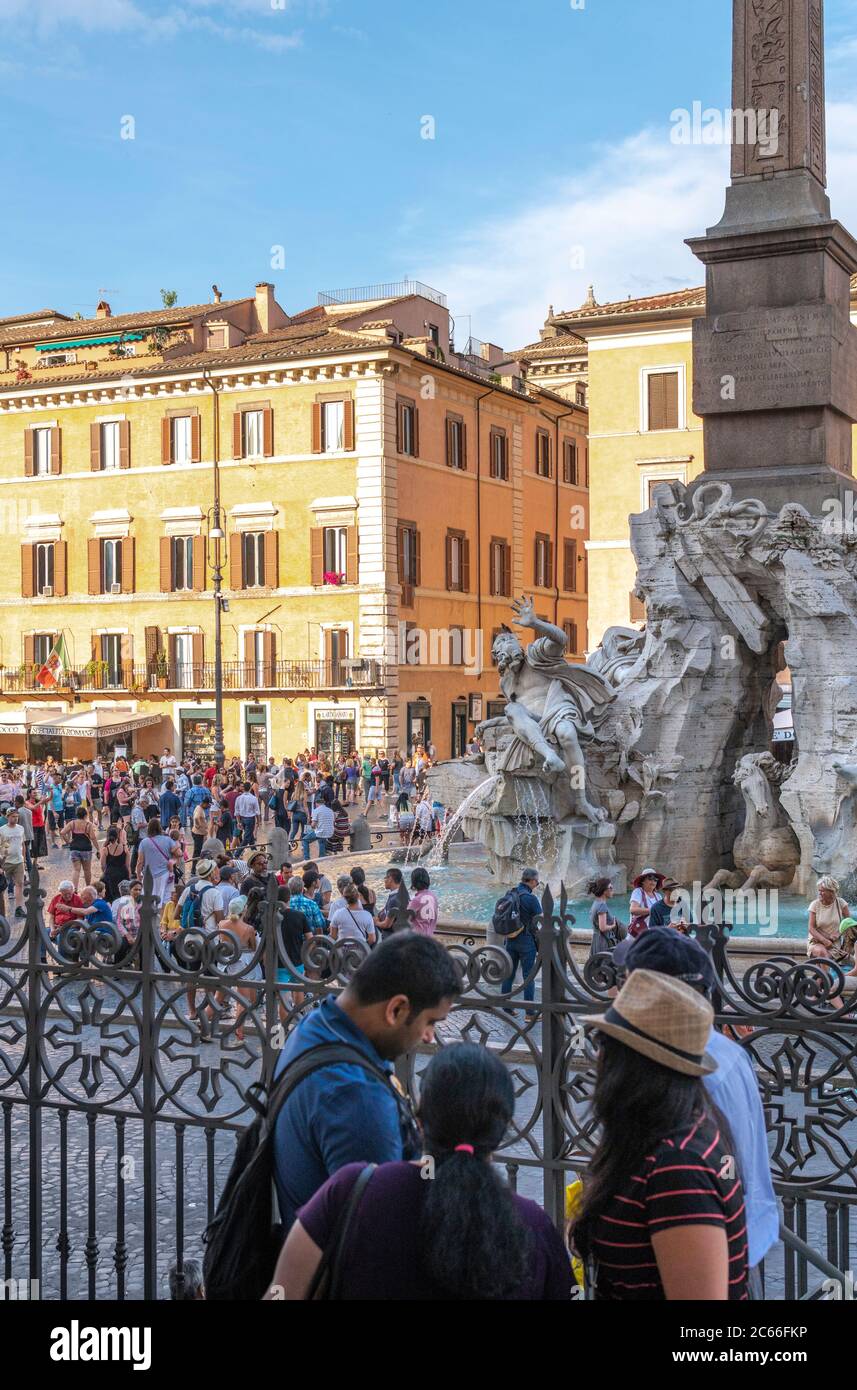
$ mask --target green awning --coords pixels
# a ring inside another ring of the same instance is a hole
[[[131,342],[142,341],[143,333],[126,333],[99,337],[75,340],[62,340],[46,344],[36,345],[36,352],[58,352],[75,348],[106,345],[123,342]]]

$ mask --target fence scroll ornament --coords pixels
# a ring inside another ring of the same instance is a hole
[[[272,879],[256,950],[245,955],[229,932],[186,931],[172,949],[160,937],[158,908],[146,884],[139,935],[129,950],[117,929],[79,925],[52,937],[45,920],[44,894],[34,868],[24,919],[0,918],[0,1261],[4,1280],[37,1280],[43,1297],[163,1297],[169,1265],[199,1257],[200,1241],[230,1164],[236,1135],[249,1120],[248,1090],[262,1076],[269,1077],[287,1034],[319,999],[343,989],[368,953],[366,944],[317,936],[303,950],[304,976],[277,976],[290,967],[279,929],[276,884]],[[857,1141],[857,998],[845,989],[842,969],[778,955],[737,970],[726,926],[700,926],[695,933],[713,956],[718,980],[717,1023],[734,1031],[754,1063],[768,1119],[772,1165],[787,1227],[802,1239],[820,1223],[823,1258],[841,1271],[849,1268]],[[461,996],[437,1035],[436,1048],[464,1038],[493,1048],[510,1069],[517,1099],[514,1122],[497,1159],[518,1189],[539,1199],[561,1224],[566,1183],[584,1171],[594,1145],[590,1111],[596,1042],[581,1025],[586,1015],[602,1011],[621,981],[610,955],[584,956],[567,899],[546,894],[533,976],[537,999],[527,1003],[521,978],[501,997],[511,961],[499,944],[449,945],[463,984]],[[811,1264],[788,1248],[783,1256],[786,1297],[810,1291]],[[400,1061],[400,1079],[415,1093],[433,1048],[422,1048]]]

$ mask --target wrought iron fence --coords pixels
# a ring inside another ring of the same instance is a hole
[[[300,990],[277,983],[277,970],[287,963],[277,931],[275,886],[266,905],[256,953],[243,957],[233,936],[186,932],[172,950],[161,938],[156,901],[144,895],[139,936],[128,944],[113,927],[75,926],[51,935],[37,871],[33,872],[25,920],[0,918],[0,1253],[4,1288],[49,1298],[154,1298],[165,1295],[168,1266],[200,1257],[200,1240],[231,1162],[236,1134],[248,1120],[247,1088],[273,1067],[282,1039],[319,997],[344,987],[367,952],[362,944],[315,938],[304,951],[308,974]],[[851,1212],[856,1200],[857,1097],[855,997],[844,995],[842,971],[783,956],[756,962],[740,975],[728,951],[729,929],[699,928],[718,968],[718,1022],[734,1030],[754,1062],[772,1137],[771,1160],[784,1217],[784,1240],[768,1292],[789,1298],[818,1296],[821,1280],[851,1269]],[[517,1190],[540,1200],[561,1226],[568,1176],[583,1174],[594,1146],[589,1107],[593,1081],[594,1047],[580,1020],[604,1008],[619,982],[608,956],[579,961],[566,903],[546,897],[530,1003],[521,979],[501,998],[510,960],[499,945],[449,945],[462,977],[462,993],[434,1045],[465,1039],[493,1048],[511,1070],[517,1097],[514,1123],[498,1157]],[[400,1074],[414,1093],[433,1048],[423,1048],[401,1061]]]

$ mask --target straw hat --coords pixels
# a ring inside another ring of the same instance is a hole
[[[645,879],[650,878],[654,879],[659,890],[664,881],[664,875],[652,867],[645,868],[633,881],[632,887],[637,888],[641,888]]]
[[[688,984],[671,977],[640,968],[633,972],[611,1006],[604,1015],[582,1020],[585,1024],[611,1036],[630,1048],[671,1069],[687,1075],[700,1076],[709,1074],[717,1069],[717,1062],[705,1051],[714,1018],[713,1006]]]

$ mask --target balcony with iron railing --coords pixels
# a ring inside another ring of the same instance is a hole
[[[192,663],[152,662],[142,665],[122,661],[115,666],[103,661],[93,661],[64,673],[58,687],[40,685],[36,676],[42,668],[37,664],[26,664],[13,668],[0,668],[0,695],[113,692],[148,696],[177,691],[213,692],[215,688],[215,666],[213,662]],[[223,688],[225,692],[271,691],[285,695],[326,691],[378,691],[384,688],[385,678],[383,664],[372,658],[351,658],[338,661],[285,661],[263,662],[244,661],[223,663]]]

